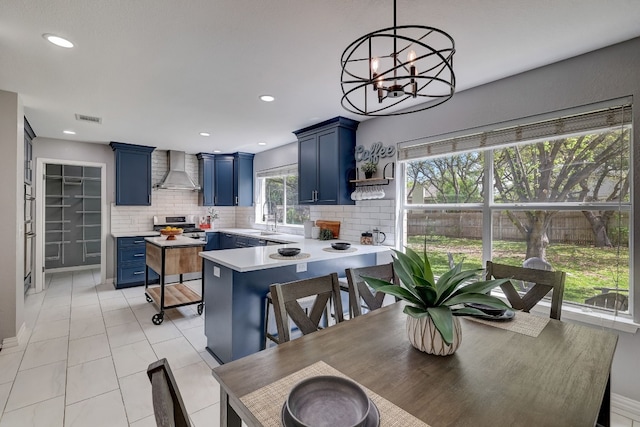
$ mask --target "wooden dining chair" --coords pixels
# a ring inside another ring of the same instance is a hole
[[[270,290],[273,301],[274,311],[278,335],[277,339],[280,344],[291,340],[290,320],[297,326],[300,332],[304,335],[314,332],[322,328],[320,324],[324,313],[325,321],[330,322],[325,313],[332,303],[335,308],[334,313],[335,323],[343,322],[342,304],[337,273],[332,273],[328,275],[285,283],[270,285]],[[300,304],[299,300],[305,299],[311,296],[315,296],[315,300],[310,310],[306,312]]]
[[[386,294],[382,292],[375,292],[365,283],[361,276],[381,279],[399,286],[399,281],[396,275],[392,263],[387,264],[349,269],[345,269],[348,285],[350,313],[353,318],[362,315],[363,308],[369,311],[373,311],[382,307]]]
[[[168,362],[166,358],[164,358],[152,363],[148,366],[147,373],[152,386],[152,400],[157,427],[192,427],[186,409]]]
[[[562,303],[566,273],[561,271],[549,271],[499,264],[487,260],[486,271],[486,279],[490,280],[491,278],[500,279],[510,278],[519,281],[529,282],[533,285],[525,291],[518,291],[519,285],[510,280],[501,285],[502,290],[514,309],[527,312],[552,290],[550,317],[554,319],[560,320],[561,314]]]
[[[606,293],[602,293],[592,297],[586,299],[585,304],[614,310],[619,311],[628,311],[628,297],[620,293],[612,292],[608,292]]]

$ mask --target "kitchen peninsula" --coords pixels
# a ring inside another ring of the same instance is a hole
[[[389,247],[352,244],[348,251],[338,251],[331,249],[331,243],[336,240],[324,241],[308,239],[295,235],[266,233],[259,230],[227,230],[241,236],[266,238],[270,241],[270,245],[215,251],[200,252],[200,256],[204,259],[203,281],[204,299],[206,308],[205,319],[205,334],[207,338],[207,349],[219,362],[226,363],[260,351],[264,338],[265,297],[271,284],[287,282],[336,272],[342,277],[346,268],[355,268],[378,264],[377,255],[389,252]],[[288,258],[278,256],[277,248],[296,247],[301,249],[299,256]]]

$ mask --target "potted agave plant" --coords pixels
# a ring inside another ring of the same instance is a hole
[[[394,250],[393,261],[394,269],[400,281],[400,287],[384,280],[368,277],[363,277],[366,283],[377,291],[392,295],[410,303],[403,308],[407,316],[407,332],[411,344],[420,351],[437,355],[451,355],[457,350],[461,342],[461,326],[457,316],[472,315],[484,315],[484,311],[463,305],[466,303],[481,304],[492,308],[505,310],[511,308],[498,298],[490,296],[487,292],[510,279],[476,281],[483,269],[462,270],[462,262],[443,274],[436,281],[425,249],[422,257],[407,246],[406,253]]]

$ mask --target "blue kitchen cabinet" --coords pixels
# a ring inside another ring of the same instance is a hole
[[[298,137],[298,167],[299,175],[298,180],[299,204],[334,205],[348,205],[356,203],[350,197],[353,188],[350,179],[355,179],[355,160],[356,132],[359,122],[342,117],[337,117],[321,123],[292,132]]]
[[[215,190],[214,199],[215,206],[253,206],[253,159],[254,155],[249,153],[235,153],[233,154],[225,154],[215,155],[214,162],[214,186]]]
[[[141,236],[135,236],[131,237],[120,237],[116,239],[116,289],[120,289],[130,287],[144,285],[145,281],[146,251],[146,245],[145,238]],[[154,271],[149,268],[149,283],[159,283],[159,275]]]
[[[227,233],[220,233],[219,239],[219,243],[220,249],[235,249],[236,247],[236,241],[237,237],[235,234]]]
[[[214,190],[215,176],[214,172],[215,162],[215,155],[206,153],[199,153],[196,155],[199,165],[199,184],[201,188],[199,195],[199,204],[202,206],[214,206],[214,198],[215,194]]]
[[[215,155],[215,164],[214,168],[215,174],[214,182],[215,194],[215,205],[220,206],[234,206],[235,203],[233,183],[234,163],[233,155]]]
[[[156,147],[153,147],[115,142],[109,143],[115,153],[116,175],[116,205],[141,206],[151,206],[151,154]]]
[[[220,233],[218,232],[206,232],[206,240],[205,251],[218,250],[220,249]]]

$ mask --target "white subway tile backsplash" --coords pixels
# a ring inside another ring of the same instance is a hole
[[[335,220],[341,222],[340,239],[358,242],[362,233],[377,227],[387,234],[385,245],[393,245],[395,240],[394,230],[395,224],[395,205],[393,200],[375,200],[357,201],[356,205],[334,206],[310,206],[310,220]],[[206,216],[209,208],[198,205],[198,192],[175,190],[152,190],[152,206],[147,207],[111,205],[110,214],[111,232],[131,232],[151,230],[154,216],[180,215],[178,214]],[[214,207],[220,217],[215,221],[214,228],[265,228],[262,224],[256,226],[256,207]],[[152,155],[152,184],[159,183],[166,173],[168,166],[166,150],[155,150]],[[194,181],[198,183],[198,162],[196,156],[187,154],[185,166],[187,172]],[[299,235],[303,234],[303,227],[286,227],[280,226],[278,231]]]

